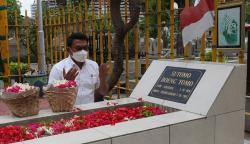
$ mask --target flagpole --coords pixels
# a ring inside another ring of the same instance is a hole
[[[184,58],[186,61],[189,57],[189,44],[187,44],[186,46],[185,44],[184,51]],[[185,0],[185,8],[188,8],[189,6],[189,0]]]
[[[212,36],[212,61],[215,62],[217,61],[217,47],[216,49],[217,41],[217,16],[218,10],[217,6],[218,8],[218,4],[217,0],[214,0],[214,15],[215,13],[214,19],[215,17],[214,22],[214,26]]]
[[[45,56],[46,58],[45,53],[44,37],[43,24],[42,5],[42,1],[40,0],[37,1],[38,13],[38,27],[39,41],[40,59],[40,63],[38,64],[39,68],[39,71],[43,73],[46,73],[46,60]]]
[[[158,43],[157,41],[158,53],[158,59],[161,59],[161,53],[162,49],[161,46],[162,48],[161,43],[161,0],[157,0],[157,25],[158,23],[157,32],[157,39]]]
[[[200,57],[200,61],[205,61],[205,56],[206,42],[206,33],[207,32],[203,33],[201,40],[201,44]]]

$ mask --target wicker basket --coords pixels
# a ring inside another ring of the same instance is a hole
[[[46,96],[51,107],[53,112],[69,112],[73,110],[76,99],[77,93],[77,89],[75,88],[63,88],[65,89],[53,88],[53,87],[46,91]]]
[[[34,89],[30,90],[17,94],[5,92],[4,91],[0,99],[6,104],[14,116],[21,117],[25,117],[29,116],[36,115],[39,113],[39,102],[38,91],[37,89]]]

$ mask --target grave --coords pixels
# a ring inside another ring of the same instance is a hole
[[[169,143],[173,144],[234,144],[243,143],[244,137],[244,115],[246,68],[245,65],[218,64],[197,62],[181,62],[159,61],[154,61],[141,80],[131,95],[131,97],[137,97],[144,96],[145,100],[181,110],[172,114],[175,120],[171,120],[170,115],[166,115],[165,122],[169,122]],[[185,120],[186,116],[192,119],[189,120]],[[183,115],[177,116],[181,113],[186,113]],[[189,117],[190,114],[196,114]],[[195,117],[202,116],[197,119]]]
[[[142,78],[133,91],[129,98],[114,100],[119,106],[126,106],[137,105],[143,103],[149,103],[165,107],[168,112],[167,114],[140,119],[109,125],[46,137],[20,142],[20,144],[53,144],[57,143],[64,144],[82,144],[86,143],[95,144],[177,144],[243,144],[244,140],[244,123],[245,101],[246,69],[246,65],[232,64],[223,64],[185,61],[181,62],[177,61],[153,61]],[[39,115],[26,118],[17,118],[10,116],[4,116],[0,117],[0,125],[6,125],[15,123],[25,123],[42,119],[68,117],[66,116],[93,111],[97,109],[105,109],[108,107],[105,101],[96,103],[82,105],[76,106],[84,110],[76,113],[53,113],[49,110],[40,111]],[[143,99],[143,102],[138,101],[139,97]]]

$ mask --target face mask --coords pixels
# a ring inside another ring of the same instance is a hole
[[[84,50],[79,50],[81,51],[74,52],[72,56],[72,58],[78,62],[85,62],[85,61],[87,58],[88,52]]]

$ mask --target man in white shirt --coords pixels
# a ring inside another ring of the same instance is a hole
[[[96,96],[105,96],[108,91],[108,85],[106,81],[108,70],[107,66],[104,64],[100,65],[100,69],[97,63],[87,58],[88,52],[88,37],[82,33],[72,33],[67,40],[67,49],[69,56],[53,66],[50,72],[48,84],[53,84],[55,80],[64,80],[62,79],[71,80],[75,80],[77,84],[78,88],[78,92],[76,101],[76,105],[94,102]]]

